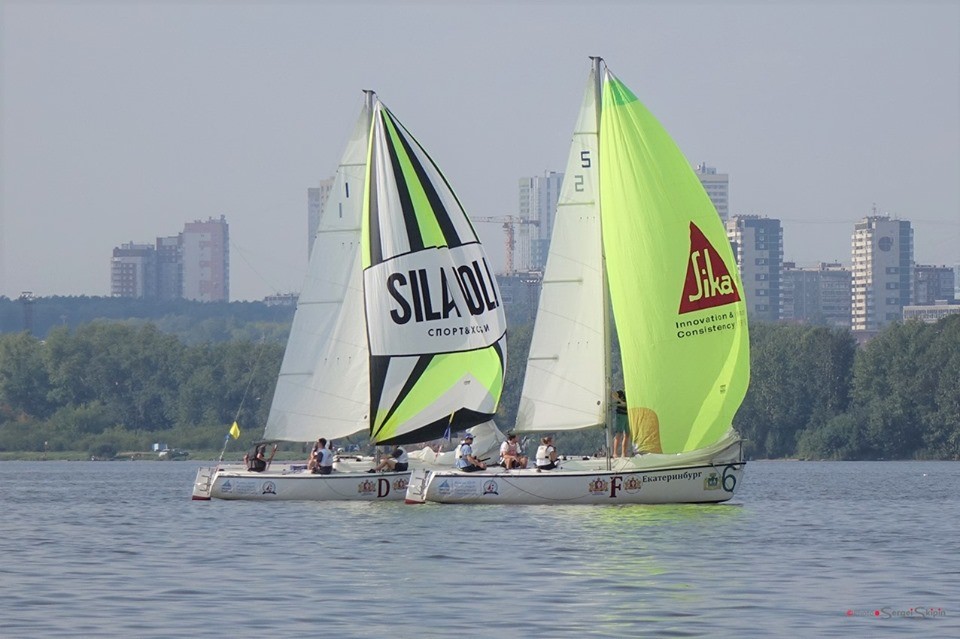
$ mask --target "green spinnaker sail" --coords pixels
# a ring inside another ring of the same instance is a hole
[[[727,433],[749,383],[749,347],[745,305],[736,264],[723,224],[689,163],[665,130],[624,84],[605,70],[600,121],[600,196],[603,240],[609,289],[620,345],[631,430],[642,451],[673,453],[695,450],[714,443]],[[660,451],[656,450],[654,434],[658,435]]]
[[[492,419],[502,393],[506,354],[506,323],[499,289],[482,247],[463,208],[433,160],[388,109],[378,102],[375,106],[368,153],[361,235],[365,306],[370,354],[370,437],[376,443],[412,443],[438,438],[448,429],[460,430]]]

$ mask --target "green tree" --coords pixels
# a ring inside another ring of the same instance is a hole
[[[924,413],[922,426],[924,448],[922,452],[924,457],[960,459],[960,315],[954,315],[943,319],[930,329],[934,334],[930,346],[930,352],[926,363],[937,379],[933,383],[932,403]]]
[[[759,323],[751,325],[751,383],[734,423],[748,442],[747,451],[750,456],[783,457],[796,455],[799,437],[806,429],[819,427],[848,408],[851,383],[851,369],[856,347],[849,332],[813,326],[787,326]]]
[[[137,328],[116,323],[96,322],[80,328],[72,335],[64,329],[54,330],[47,342],[47,363],[53,389],[51,394],[61,406],[83,406],[95,401],[103,405],[117,424],[150,430],[168,428],[174,423],[179,382],[179,368],[185,347],[174,337],[161,334],[152,324]]]
[[[911,457],[923,446],[922,428],[927,414],[935,412],[934,399],[940,373],[930,367],[934,359],[932,348],[935,334],[931,326],[916,321],[890,326],[862,348],[855,362],[853,393],[854,400],[866,419],[866,433],[868,444],[877,457],[890,459]]]
[[[870,450],[867,444],[863,416],[851,412],[834,416],[820,427],[807,429],[801,434],[798,444],[798,451],[800,456],[810,459],[852,460],[869,458]]]
[[[202,345],[191,348],[186,355],[185,376],[180,390],[178,421],[182,423],[229,425],[235,418],[241,423],[244,432],[259,432],[265,425],[283,354],[283,346],[266,341],[254,342],[244,340],[223,343]]]
[[[42,344],[25,332],[0,336],[0,401],[8,406],[11,410],[35,417],[42,418],[48,416],[52,406],[48,396],[50,392],[50,380],[43,362]]]

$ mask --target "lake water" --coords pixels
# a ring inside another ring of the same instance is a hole
[[[189,494],[198,462],[1,462],[0,587],[0,637],[370,637],[398,639],[418,637],[960,637],[960,462],[752,462],[735,500],[720,506],[409,506],[398,503],[192,502]]]

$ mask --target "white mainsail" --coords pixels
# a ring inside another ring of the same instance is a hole
[[[364,322],[363,291],[360,262],[361,228],[367,155],[372,111],[372,94],[367,94],[367,100],[340,161],[330,195],[322,212],[305,281],[302,288],[267,422],[264,437],[272,440],[311,441],[321,434],[329,439],[344,437],[364,430],[368,425],[369,405],[368,347]]]
[[[576,430],[604,423],[607,409],[606,375],[607,343],[601,236],[599,190],[594,169],[598,160],[598,122],[595,92],[596,72],[591,72],[572,142],[560,195],[528,359],[515,430],[521,432]]]

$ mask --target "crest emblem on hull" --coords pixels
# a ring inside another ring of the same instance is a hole
[[[716,490],[720,488],[720,480],[719,475],[715,472],[711,472],[704,480],[704,490]]]
[[[642,482],[639,476],[633,475],[626,478],[623,483],[623,489],[628,493],[634,493],[638,491],[642,488]]]
[[[597,477],[588,483],[588,491],[594,495],[606,493],[609,489],[609,482],[603,478]]]

